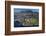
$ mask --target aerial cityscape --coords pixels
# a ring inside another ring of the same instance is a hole
[[[39,9],[31,9],[19,8],[14,8],[14,27],[38,27],[39,25]]]

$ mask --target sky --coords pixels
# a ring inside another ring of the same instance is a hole
[[[28,10],[29,11],[30,10],[34,12],[39,12],[39,9],[28,9],[18,8],[14,8],[14,12],[17,12],[18,13],[22,11],[27,11]]]

